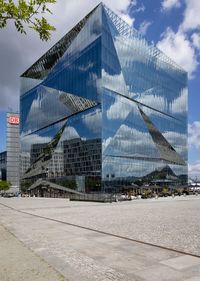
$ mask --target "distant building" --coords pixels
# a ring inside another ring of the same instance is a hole
[[[19,191],[20,174],[19,165],[19,153],[20,149],[19,134],[19,124],[20,122],[19,117],[19,113],[15,113],[9,112],[11,113],[7,113],[7,126],[6,139],[7,157],[6,170],[7,170],[6,174],[7,182],[8,180],[11,184],[11,190],[14,191]]]
[[[0,179],[3,180],[10,182],[11,186],[10,190],[8,191],[18,192],[19,190],[20,174],[19,164],[20,158],[19,153],[20,149],[19,144],[20,146],[19,137],[19,113],[17,113],[10,112],[6,114],[8,115],[7,116],[6,123],[7,121],[6,130],[6,151],[0,153]]]
[[[1,152],[0,155],[0,180],[6,180],[6,176],[7,164],[7,152],[5,151],[3,152]]]
[[[28,169],[30,166],[30,154],[28,153],[20,153],[19,157],[20,161],[19,160],[20,166],[20,179],[22,178],[24,174]]]
[[[160,182],[178,184],[187,182],[187,73],[135,30],[128,25],[105,5],[101,3],[86,16],[70,31],[26,71],[21,76],[21,95],[20,99],[21,117],[21,146],[22,152],[30,156],[30,165],[21,180],[34,183],[39,179],[48,177],[51,181],[89,192],[114,190],[117,184],[118,189],[138,183],[156,183]]]

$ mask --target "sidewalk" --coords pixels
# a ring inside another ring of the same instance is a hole
[[[1,225],[0,226],[0,281],[31,281],[35,280],[42,281],[67,281],[61,274],[54,270],[51,266],[38,256],[30,250],[18,240],[8,231]]]
[[[155,200],[149,201],[142,201],[137,203],[131,202],[107,204],[86,202],[71,202],[63,199],[31,198],[0,198],[0,222],[7,230],[0,228],[0,237],[4,237],[0,241],[0,281],[63,281],[67,280],[74,281],[200,281],[200,258],[191,254],[199,255],[199,243],[200,223],[198,217],[200,208],[199,201],[195,199],[162,201]],[[172,249],[163,248],[137,242],[130,239],[135,239],[145,242],[145,238]],[[181,250],[190,253],[185,255]]]

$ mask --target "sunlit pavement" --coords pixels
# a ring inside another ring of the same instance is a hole
[[[200,280],[200,232],[200,196],[185,196],[187,197],[165,198],[142,200],[135,200],[126,202],[110,203],[70,202],[65,199],[27,198],[0,198],[0,223],[12,234],[53,268],[70,281],[95,280],[102,281],[117,280],[148,280],[152,281],[157,280],[184,280],[191,281]]]

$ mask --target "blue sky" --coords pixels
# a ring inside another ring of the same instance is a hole
[[[188,128],[189,136],[188,140],[189,146],[189,172],[191,176],[200,178],[200,124],[199,101],[198,93],[200,88],[200,56],[200,18],[199,14],[200,8],[200,0],[156,0],[152,1],[146,0],[104,0],[105,4],[107,5],[131,25],[141,32],[150,42],[152,41],[170,57],[185,69],[188,73],[188,88],[189,92],[188,109]],[[69,1],[58,0],[56,5],[52,6],[53,15],[49,16],[50,22],[56,26],[57,30],[53,35],[51,41],[46,43],[39,40],[37,34],[30,30],[27,36],[18,34],[11,23],[4,29],[0,31],[0,62],[0,133],[0,151],[6,150],[6,142],[5,138],[6,130],[6,112],[11,108],[15,111],[19,109],[19,93],[20,89],[19,78],[20,74],[48,49],[76,23],[82,18],[95,6],[100,2],[97,0],[67,0]]]

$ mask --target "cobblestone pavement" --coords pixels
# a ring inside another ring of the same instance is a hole
[[[30,281],[34,280],[43,281],[68,281],[61,274],[54,269],[46,262],[37,255],[31,251],[23,244],[18,240],[10,233],[6,229],[0,225],[0,281]]]
[[[196,196],[185,197],[144,200],[139,200],[127,202],[109,203],[70,202],[64,199],[20,198],[0,198],[0,208],[0,223],[4,226],[29,248],[42,258],[50,265],[71,281],[95,281],[120,280],[127,281],[142,280],[159,281],[165,280],[192,281],[200,281],[200,258],[126,240],[96,232],[29,215],[30,214],[38,215],[111,233],[187,252],[193,254],[200,255],[200,222],[199,218],[200,206],[200,197]],[[8,209],[5,205],[9,206],[15,209]],[[16,279],[7,279],[11,281],[19,281]]]

